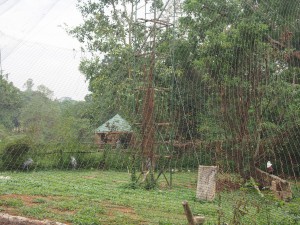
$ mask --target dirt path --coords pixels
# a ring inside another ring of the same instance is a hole
[[[66,224],[56,222],[48,221],[42,221],[30,219],[23,217],[17,216],[13,216],[8,214],[2,213],[0,213],[0,224],[3,225],[29,225],[27,224],[34,225],[64,225]]]

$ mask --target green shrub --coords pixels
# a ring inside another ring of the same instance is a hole
[[[29,140],[26,136],[25,138],[21,138],[13,140],[5,145],[3,150],[2,159],[2,167],[4,167],[4,169],[10,170],[14,170],[21,169],[23,164],[28,158],[28,154],[31,149],[32,144],[31,143],[30,138]]]

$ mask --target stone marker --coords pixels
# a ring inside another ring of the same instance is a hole
[[[217,166],[205,166],[199,165],[198,174],[197,190],[196,194],[196,198],[200,200],[214,201],[216,190],[216,176],[218,168]]]

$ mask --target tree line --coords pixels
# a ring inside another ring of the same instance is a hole
[[[28,136],[37,144],[54,143],[60,143],[85,142],[91,141],[91,133],[89,120],[85,114],[85,107],[86,103],[83,101],[75,101],[70,98],[57,99],[53,99],[53,92],[44,85],[38,85],[34,91],[34,84],[32,79],[28,79],[24,85],[26,91],[21,91],[10,82],[5,74],[0,74],[0,99],[1,104],[0,111],[0,140],[3,142],[17,137]]]
[[[138,90],[143,88],[151,67],[151,57],[155,56],[154,77],[153,83],[157,90],[169,88],[169,91],[155,92],[156,121],[161,122],[168,120],[173,124],[173,132],[163,138],[184,142],[197,140],[223,143],[221,153],[223,157],[233,162],[235,169],[243,173],[248,173],[269,158],[287,166],[300,162],[297,150],[299,143],[294,137],[299,137],[300,107],[299,109],[300,42],[299,1],[291,1],[269,0],[265,1],[247,0],[203,0],[167,1],[151,1],[150,13],[156,11],[163,21],[170,21],[165,27],[148,26],[145,20],[138,20],[136,16],[139,5],[138,1],[125,0],[119,1],[110,0],[106,1],[78,1],[78,7],[85,21],[80,25],[69,29],[69,33],[81,42],[85,51],[91,55],[81,61],[80,68],[89,83],[90,97],[90,111],[91,121],[97,122],[108,118],[113,114],[123,112],[131,122],[140,122],[142,103],[144,92]],[[154,36],[155,28],[155,46],[147,41]],[[289,151],[290,157],[286,155]]]

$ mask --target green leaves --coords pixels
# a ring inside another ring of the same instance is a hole
[[[21,95],[19,89],[18,89],[10,82],[8,82],[7,78],[6,80],[3,74],[0,74],[0,124],[3,124],[6,128],[10,128],[14,127],[15,123],[19,122],[15,119],[18,115],[19,109],[21,106]]]

